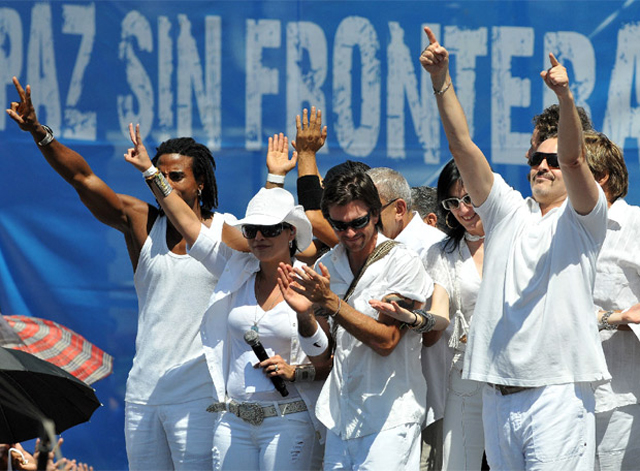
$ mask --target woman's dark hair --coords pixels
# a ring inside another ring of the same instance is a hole
[[[437,185],[437,197],[438,205],[442,208],[445,219],[444,230],[447,235],[444,246],[445,252],[450,253],[457,249],[465,233],[465,229],[451,213],[450,211],[441,207],[442,201],[450,197],[450,189],[457,183],[463,184],[461,176],[454,160],[450,160],[444,167],[439,177]]]
[[[289,248],[290,256],[292,259],[299,250],[297,243],[297,240],[294,238]],[[292,230],[296,227],[286,222],[283,222],[284,229],[285,228],[289,228],[287,229]]]
[[[203,188],[199,198],[201,209],[204,213],[209,213],[218,206],[218,202],[217,185],[214,172],[216,167],[214,159],[209,149],[205,146],[188,137],[170,139],[160,144],[152,161],[155,166],[160,156],[166,154],[177,154],[192,158],[192,170],[196,181],[202,180],[203,184]]]
[[[377,189],[370,177],[362,171],[348,171],[335,175],[331,179],[326,180],[321,203],[321,211],[326,220],[329,218],[329,209],[334,206],[343,206],[353,201],[359,200],[363,202],[368,209],[372,217],[379,216],[381,209],[381,203]],[[379,218],[376,228],[380,229],[382,224]]]

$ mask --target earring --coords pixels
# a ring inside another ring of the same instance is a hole
[[[459,224],[456,220],[456,225],[454,226],[451,225],[448,219],[452,212],[448,211],[446,216],[445,219],[445,223],[447,227],[451,229],[455,229]]]
[[[198,198],[200,198],[202,194],[202,189],[200,188],[198,188],[197,193]]]
[[[290,249],[293,248],[293,240],[290,240],[289,243],[289,247]]]

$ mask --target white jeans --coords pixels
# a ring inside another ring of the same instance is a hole
[[[529,389],[505,396],[490,386],[485,386],[483,393],[483,416],[487,461],[492,470],[547,470],[551,471],[564,470],[593,470],[595,459],[595,400],[592,386],[588,383],[570,383]]]
[[[325,449],[324,470],[344,470],[342,469],[365,471],[418,471],[420,466],[420,447],[421,428],[419,424],[409,423],[363,437],[344,440],[334,433],[328,431]]]
[[[596,433],[597,439],[596,470],[608,471],[621,470],[635,470],[640,469],[640,404],[632,404],[609,411],[596,414]]]
[[[215,421],[214,415],[205,411],[212,399],[202,399],[181,404],[153,406],[130,403],[125,404],[125,431],[126,447],[130,470],[195,470],[212,469],[211,446],[213,438],[213,428]]]
[[[461,371],[455,363],[450,370],[448,391],[444,417],[443,470],[457,471],[462,470],[481,470],[482,460],[484,449],[484,434],[482,416],[482,392],[485,384],[461,378]]]
[[[214,429],[213,448],[213,470],[317,470],[321,469],[322,455],[322,448],[308,411],[267,418],[259,425],[253,425],[239,418],[230,412],[226,411],[210,415],[219,416]]]

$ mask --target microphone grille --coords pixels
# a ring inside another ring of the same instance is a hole
[[[250,329],[246,333],[245,331],[244,338],[245,342],[250,345],[254,345],[258,343],[259,341],[259,334],[255,331]]]

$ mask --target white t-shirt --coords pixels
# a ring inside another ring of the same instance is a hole
[[[606,238],[597,261],[597,270],[594,291],[594,302],[596,307],[606,310],[625,309],[640,302],[640,243],[637,239],[640,235],[640,207],[628,205],[623,199],[617,199],[609,209]],[[640,402],[640,342],[633,331],[601,330],[600,335],[607,365],[612,377],[611,382],[599,386],[596,390],[596,413]]]
[[[535,387],[553,384],[602,381],[610,378],[600,343],[593,307],[593,289],[597,257],[606,233],[607,204],[604,193],[599,188],[599,201],[588,215],[580,215],[572,208],[569,199],[543,216],[537,203],[530,198],[526,200],[497,174],[488,198],[476,211],[482,219],[486,235],[483,280],[478,297],[465,360],[463,378],[491,383]]]
[[[338,326],[335,339],[336,343],[333,368],[321,391],[316,408],[316,415],[327,428],[344,439],[358,438],[408,423],[421,424],[425,412],[426,382],[420,372],[421,335],[410,330],[406,332],[392,353],[385,358],[347,332],[344,328]],[[362,314],[378,319],[378,313],[368,304],[370,299],[381,299],[385,294],[395,293],[420,302],[426,301],[424,293],[432,289],[432,283],[416,253],[399,243],[386,256],[369,266],[358,283],[348,303]],[[340,244],[323,256],[318,263],[323,263],[331,275],[331,290],[342,298],[354,277],[349,264],[345,248]],[[377,239],[378,245],[387,240],[380,232]]]

